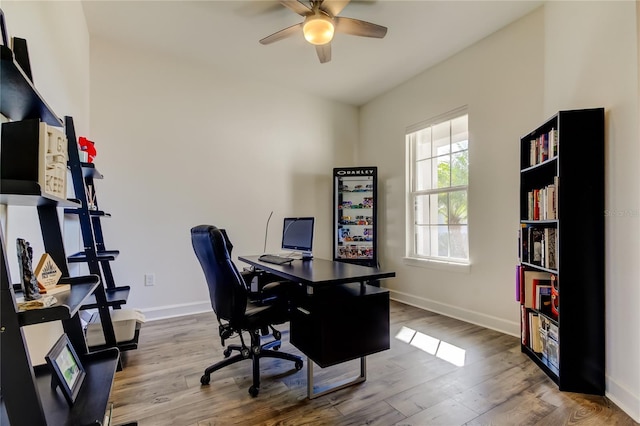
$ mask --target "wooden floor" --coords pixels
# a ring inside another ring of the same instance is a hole
[[[251,382],[251,362],[246,360],[213,373],[210,385],[202,386],[199,381],[205,367],[223,358],[217,326],[213,313],[202,314],[148,323],[143,326],[139,348],[126,354],[124,369],[117,373],[111,397],[114,406],[112,423],[117,425],[137,420],[139,425],[399,425],[638,425],[633,420],[604,397],[558,392],[556,385],[521,353],[518,338],[391,301],[391,350],[367,357],[367,382],[311,400],[306,399],[306,368],[296,372],[291,362],[268,359],[262,361],[262,382],[259,397],[253,398],[247,393]],[[359,365],[356,361],[325,369],[315,366],[316,381],[350,376],[358,373]],[[283,333],[283,351],[300,354],[289,342],[286,324],[281,329]],[[430,354],[439,342],[439,356]]]

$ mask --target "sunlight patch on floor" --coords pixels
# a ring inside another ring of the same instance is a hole
[[[441,340],[417,331],[405,326],[403,326],[394,338],[411,345],[423,351],[459,367],[464,366],[466,353],[465,350],[456,346]]]

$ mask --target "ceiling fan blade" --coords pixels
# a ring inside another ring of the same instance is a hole
[[[326,43],[328,44],[321,45],[317,45],[316,48],[316,52],[320,61],[320,63],[325,63],[330,61],[331,59],[331,43]]]
[[[258,41],[264,45],[270,44],[288,37],[295,35],[302,27],[302,23],[299,23],[281,30],[262,39]]]
[[[351,18],[339,17],[334,17],[335,29],[336,32],[344,33],[352,35],[376,38],[384,38],[387,32],[387,28],[376,24]]]
[[[351,0],[325,0],[320,4],[320,9],[328,13],[332,18],[338,15]]]
[[[313,13],[312,9],[306,5],[297,0],[280,0],[280,3],[294,12],[304,17],[308,15]]]

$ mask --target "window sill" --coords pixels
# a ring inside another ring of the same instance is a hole
[[[467,273],[467,274],[471,272],[471,265],[468,263],[457,263],[444,261],[440,261],[432,259],[423,259],[404,257],[403,259],[403,263],[409,266],[413,266],[431,269],[443,270],[447,271],[463,273]]]

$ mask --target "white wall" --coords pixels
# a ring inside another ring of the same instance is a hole
[[[28,48],[33,80],[35,87],[57,115],[62,118],[66,115],[73,116],[76,121],[76,128],[87,131],[89,118],[89,37],[81,4],[77,2],[19,2],[3,0],[1,6],[5,15],[9,35],[26,39]],[[4,211],[0,211],[12,281],[18,284],[20,277],[15,247],[16,237],[24,238],[32,244],[36,261],[44,251],[41,233],[36,208],[10,206]],[[29,344],[32,362],[36,364],[44,363],[44,356],[57,339],[62,329],[60,322],[24,327]]]
[[[397,279],[389,282],[393,297],[425,308],[518,335],[518,305],[513,299],[518,215],[518,138],[536,127],[560,109],[606,107],[606,208],[609,213],[606,223],[606,395],[638,421],[640,416],[640,337],[633,324],[639,324],[640,238],[638,96],[638,10],[635,2],[550,2],[540,9],[362,107],[358,161],[380,165],[385,180],[384,263],[397,271]],[[465,104],[469,105],[470,125],[470,177],[469,208],[471,269],[470,274],[409,266],[402,263],[405,245],[404,216],[404,128]]]
[[[210,224],[226,228],[235,247],[233,254],[260,254],[263,250],[265,222],[273,209],[267,251],[279,251],[282,217],[308,215],[317,217],[314,253],[322,258],[330,256],[331,233],[332,167],[351,164],[358,135],[357,108],[238,78],[198,64],[169,60],[165,55],[91,39],[91,140],[95,140],[98,153],[96,163],[106,179],[96,183],[100,206],[112,214],[112,218],[102,221],[107,248],[121,250],[120,258],[112,264],[117,284],[133,286],[128,306],[143,309],[149,317],[211,309],[204,278],[191,246],[189,229],[197,224]],[[142,282],[145,273],[155,273],[156,286],[146,288]]]
[[[605,193],[606,271],[606,389],[611,399],[639,420],[640,416],[640,341],[637,333],[629,335],[628,324],[640,324],[640,313],[637,308],[640,301],[640,230],[640,176],[638,170],[640,147],[638,128],[638,48],[636,6],[633,2],[552,2],[545,7],[545,92],[544,113],[549,116],[557,109],[605,107],[606,113]]]
[[[361,134],[359,150],[359,162],[378,165],[382,179],[381,186],[384,199],[384,215],[380,232],[385,252],[383,265],[397,271],[397,278],[387,283],[396,299],[513,334],[519,334],[519,316],[514,296],[514,282],[517,251],[519,172],[519,138],[539,122],[542,103],[543,12],[539,10],[421,74],[363,107],[361,113]],[[464,105],[468,105],[470,137],[470,173],[469,208],[471,272],[458,272],[405,265],[402,259],[405,252],[405,133],[408,126]]]

